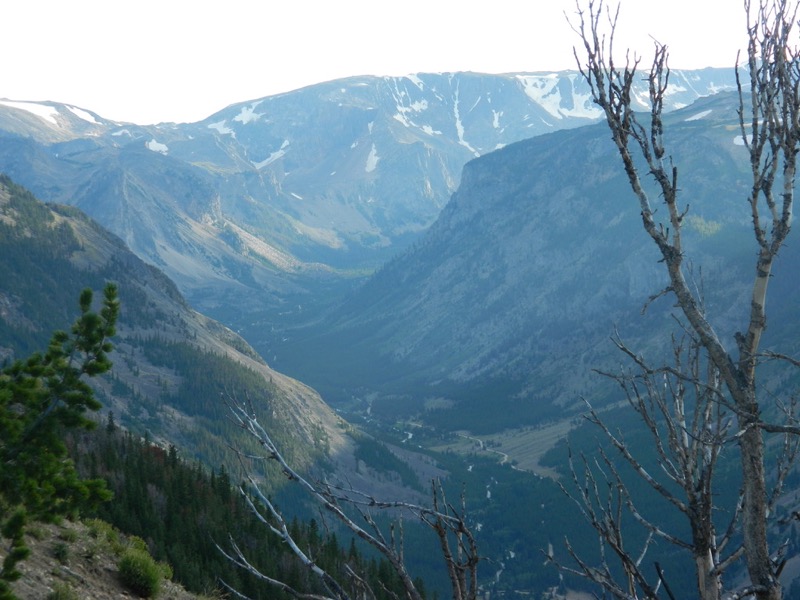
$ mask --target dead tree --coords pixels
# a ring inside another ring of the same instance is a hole
[[[264,427],[260,423],[250,400],[240,401],[230,397],[225,399],[234,422],[251,436],[263,450],[262,455],[242,457],[248,460],[275,461],[284,476],[304,490],[312,501],[357,537],[379,552],[389,563],[399,579],[407,600],[423,600],[404,562],[402,514],[410,515],[427,526],[435,533],[451,585],[453,600],[476,600],[478,591],[477,568],[479,561],[478,546],[467,521],[464,494],[458,506],[448,502],[441,481],[431,481],[431,507],[400,501],[382,501],[350,487],[325,481],[315,481],[300,474],[288,464]],[[303,565],[319,578],[328,592],[327,596],[311,595],[292,588],[285,583],[266,576],[253,566],[234,540],[230,540],[230,550],[218,549],[233,563],[262,580],[297,598],[312,600],[349,600],[347,586],[341,582],[342,576],[355,583],[360,598],[373,599],[377,596],[361,575],[350,569],[344,574],[331,574],[320,568],[308,554],[301,549],[293,538],[281,512],[262,490],[255,475],[248,470],[247,480],[249,488],[241,487],[240,491],[259,521],[286,543]],[[374,511],[387,511],[399,516],[384,532],[376,520]]]
[[[761,338],[766,326],[766,297],[773,264],[791,228],[797,155],[800,141],[800,61],[791,42],[798,8],[791,0],[762,0],[757,8],[744,1],[749,39],[745,69],[749,79],[741,81],[737,64],[740,131],[750,158],[752,179],[748,199],[753,235],[759,249],[754,267],[749,317],[735,336],[735,351],[727,350],[702,308],[701,298],[687,280],[682,232],[688,204],[679,202],[678,172],[664,144],[663,102],[669,85],[668,48],[656,41],[653,61],[648,74],[650,112],[641,117],[635,113],[633,88],[640,60],[626,53],[622,66],[614,61],[613,46],[618,12],[605,11],[602,0],[590,1],[585,11],[578,6],[578,21],[574,27],[583,45],[575,54],[581,72],[604,115],[641,214],[643,227],[658,249],[670,281],[663,293],[672,295],[691,335],[696,339],[719,378],[721,393],[734,416],[733,434],[739,448],[742,482],[741,535],[751,586],[736,597],[753,596],[759,600],[778,600],[782,593],[776,566],[768,542],[768,506],[771,495],[767,485],[764,435],[769,432],[800,433],[792,416],[781,424],[766,423],[762,415],[769,406],[757,393],[757,367],[761,358]],[[641,158],[654,182],[666,215],[663,221],[656,218],[656,205],[636,164]],[[712,566],[709,583],[714,587]]]
[[[720,453],[736,441],[733,414],[724,396],[718,370],[708,359],[698,339],[689,332],[672,338],[673,360],[670,365],[654,368],[616,337],[614,342],[632,364],[632,368],[622,367],[619,372],[600,372],[616,381],[631,407],[642,421],[656,454],[656,463],[649,467],[634,452],[622,433],[611,428],[596,410],[588,404],[587,419],[601,429],[614,454],[601,448],[597,460],[580,455],[581,467],[576,467],[574,457],[569,456],[573,488],[562,487],[562,491],[575,502],[580,512],[597,533],[600,544],[601,566],[586,563],[567,540],[567,549],[577,568],[557,563],[561,569],[591,580],[618,599],[668,597],[674,599],[667,579],[656,562],[648,555],[652,542],[660,540],[689,552],[695,564],[698,595],[703,600],[718,600],[737,596],[724,594],[722,577],[727,568],[743,556],[744,547],[732,544],[742,508],[741,494],[733,510],[722,511],[715,501],[714,477]],[[766,508],[771,514],[797,452],[799,438],[786,433],[784,450],[776,471]],[[630,483],[614,459],[620,455],[630,471],[666,501],[655,511],[642,509],[629,491]],[[690,536],[683,538],[668,531],[654,518],[667,508],[679,511],[688,523]],[[645,541],[635,550],[628,543],[623,519],[627,514],[646,531]],[[612,557],[624,575],[622,582],[615,579],[613,564]]]

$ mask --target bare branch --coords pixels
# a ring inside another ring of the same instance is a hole
[[[368,494],[337,484],[319,481],[313,482],[294,470],[287,462],[259,421],[250,398],[240,401],[229,395],[223,399],[234,422],[251,436],[263,449],[264,455],[254,459],[274,461],[286,477],[304,490],[319,505],[357,536],[375,549],[389,562],[400,581],[408,600],[423,600],[406,568],[403,556],[402,523],[390,525],[388,540],[374,519],[371,510],[388,510],[409,512],[432,529],[438,537],[446,566],[451,575],[454,600],[474,600],[477,596],[477,567],[480,560],[475,539],[467,523],[463,495],[461,510],[446,502],[441,482],[432,482],[432,508],[401,501],[381,501]],[[299,547],[293,538],[282,515],[260,488],[252,474],[246,478],[258,504],[242,489],[241,491],[254,515],[267,527],[284,541],[307,568],[318,577],[336,600],[349,600],[344,588],[333,576],[322,569]],[[235,548],[233,555],[225,554],[238,565],[248,570],[252,567]],[[360,525],[344,510],[345,505],[353,509],[365,525]],[[362,590],[368,589],[361,578],[356,577]],[[267,511],[268,516],[262,515],[261,507]],[[451,547],[451,535],[456,541]]]

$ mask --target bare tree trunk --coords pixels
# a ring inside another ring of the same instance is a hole
[[[745,553],[751,582],[756,588],[756,597],[760,600],[780,600],[782,596],[781,584],[774,575],[767,539],[767,494],[764,470],[764,446],[761,429],[751,423],[744,422],[745,430],[740,439],[741,459],[743,480],[744,500],[742,519],[742,529]]]
[[[709,552],[704,556],[697,556],[695,560],[696,564],[696,570],[698,577],[698,583],[699,597],[703,600],[719,600],[720,596],[721,588],[718,577],[713,574],[715,566]]]

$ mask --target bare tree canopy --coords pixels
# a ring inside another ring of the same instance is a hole
[[[635,363],[637,373],[613,374],[654,439],[663,473],[682,492],[679,497],[648,473],[623,441],[591,410],[588,418],[600,426],[630,467],[688,519],[693,536],[690,543],[672,536],[642,518],[610,459],[604,454],[597,465],[605,472],[610,496],[603,496],[588,459],[584,459],[585,485],[572,467],[579,496],[572,495],[606,547],[610,547],[622,563],[626,582],[615,582],[609,569],[592,567],[573,554],[578,566],[573,571],[598,583],[617,598],[658,598],[660,593],[672,596],[661,577],[650,582],[640,568],[651,538],[661,537],[692,552],[696,561],[698,593],[705,600],[723,598],[721,572],[742,554],[746,561],[750,585],[725,597],[779,600],[783,592],[778,578],[782,564],[767,541],[770,510],[796,450],[796,436],[800,431],[789,400],[780,411],[773,401],[758,395],[757,368],[765,358],[779,359],[797,368],[798,360],[776,353],[764,354],[760,345],[767,321],[767,292],[775,261],[791,230],[797,155],[800,145],[800,66],[796,46],[797,3],[789,0],[761,0],[757,7],[744,0],[749,43],[743,64],[737,66],[740,130],[750,161],[750,182],[746,205],[756,246],[749,313],[728,350],[708,317],[699,291],[688,282],[682,224],[690,208],[679,187],[679,171],[665,145],[663,111],[670,75],[667,46],[655,41],[653,60],[645,76],[649,84],[649,113],[635,112],[633,88],[641,59],[627,51],[621,64],[614,57],[614,40],[619,12],[593,0],[584,7],[578,2],[577,18],[571,24],[582,42],[575,53],[580,70],[604,116],[641,215],[643,228],[658,249],[670,283],[662,293],[674,296],[685,338],[673,341],[674,365],[655,369],[618,341],[619,348]],[[720,536],[713,526],[712,477],[720,448],[728,439],[739,447],[742,490],[734,521]],[[619,510],[624,506],[650,530],[651,537],[637,556],[622,544]],[[774,487],[768,490],[765,445],[765,433],[787,434],[782,462],[774,476]],[[742,535],[742,547],[721,556],[734,528]],[[658,198],[649,192],[646,177],[653,179]],[[781,422],[765,422],[765,415],[782,417]],[[658,214],[659,207],[666,213],[663,221]]]

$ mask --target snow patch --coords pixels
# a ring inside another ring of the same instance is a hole
[[[734,145],[739,146],[745,146],[745,141],[742,135],[737,135],[733,140]]]
[[[274,162],[286,154],[285,150],[290,144],[289,140],[284,140],[279,150],[271,153],[265,160],[257,162],[251,162],[256,169],[260,169]]]
[[[156,139],[152,139],[146,143],[146,147],[151,151],[160,153],[165,155],[169,152],[168,146],[155,140]]]
[[[709,95],[713,95],[723,91],[727,91],[735,89],[735,86],[726,84],[718,85],[712,82],[708,88]],[[699,80],[699,77],[696,78]]]
[[[398,121],[405,126],[405,127],[410,128],[412,125],[409,121],[405,116],[405,115],[401,113],[397,113],[393,115],[393,118]]]
[[[408,79],[421,90],[424,90],[424,84],[420,78],[415,74],[410,74],[405,77]]]
[[[72,113],[79,118],[92,124],[101,124],[91,114],[86,111],[76,107],[67,106],[68,110]]]
[[[520,75],[516,78],[521,84],[526,95],[533,101],[538,104],[551,115],[559,119],[566,117],[574,117],[592,119],[601,117],[601,110],[594,105],[589,91],[580,93],[575,84],[576,74],[571,74],[567,77],[571,81],[573,108],[566,108],[561,106],[562,98],[558,88],[559,78],[564,76],[556,73],[541,75]]]
[[[290,195],[299,200],[303,200],[303,197],[293,192],[291,192]]]
[[[393,80],[394,88],[393,96],[395,101],[396,113],[393,118],[408,128],[419,126],[409,118],[412,113],[420,113],[428,109],[429,105],[427,99],[416,100],[412,102],[408,92],[405,88],[401,90],[398,86],[399,80]],[[410,77],[408,78],[422,91],[422,83],[418,78],[415,80]]]
[[[460,91],[458,87],[455,89],[453,111],[454,112],[455,122],[458,138],[458,143],[472,152],[475,156],[479,156],[479,153],[465,140],[464,136],[465,130],[460,118],[459,105],[459,95]]]
[[[642,91],[637,93],[634,90],[633,97],[643,108],[650,108],[650,99],[649,92]]]
[[[703,111],[692,116],[686,119],[685,118],[685,122],[689,122],[699,120],[704,118],[710,114],[712,113],[712,109],[708,109],[708,110]]]
[[[680,85],[671,80],[669,85],[665,91],[666,96],[682,93],[689,91],[686,87]]]
[[[0,104],[14,108],[26,111],[55,125],[59,125],[56,118],[59,114],[59,111],[54,107],[42,104],[30,102],[21,102],[4,100],[0,100]]]
[[[235,131],[226,125],[226,120],[222,120],[208,125],[208,128],[215,130],[221,135],[230,135],[235,138]]]
[[[500,129],[500,118],[503,114],[503,111],[497,111],[493,109],[492,108],[493,120],[493,128],[496,129]]]
[[[232,120],[240,122],[243,124],[247,124],[251,122],[255,122],[259,120],[263,113],[255,113],[255,108],[261,103],[260,99],[259,101],[254,102],[248,107],[242,107],[240,113]]]
[[[423,132],[429,135],[442,135],[442,131],[438,130],[434,130],[430,125],[425,125],[421,127],[421,128]]]
[[[420,113],[428,109],[428,103],[426,99],[417,101],[413,102],[406,106],[399,104],[396,105],[397,112],[394,116],[394,118],[407,127],[413,127],[417,125],[408,119],[407,115],[410,113]]]
[[[367,158],[365,169],[367,173],[373,172],[377,166],[380,158],[377,154],[376,145],[373,143],[369,154]]]
[[[129,137],[133,136],[132,135],[128,129],[121,129],[121,130],[113,132],[111,135],[116,137],[124,135],[126,135]]]

